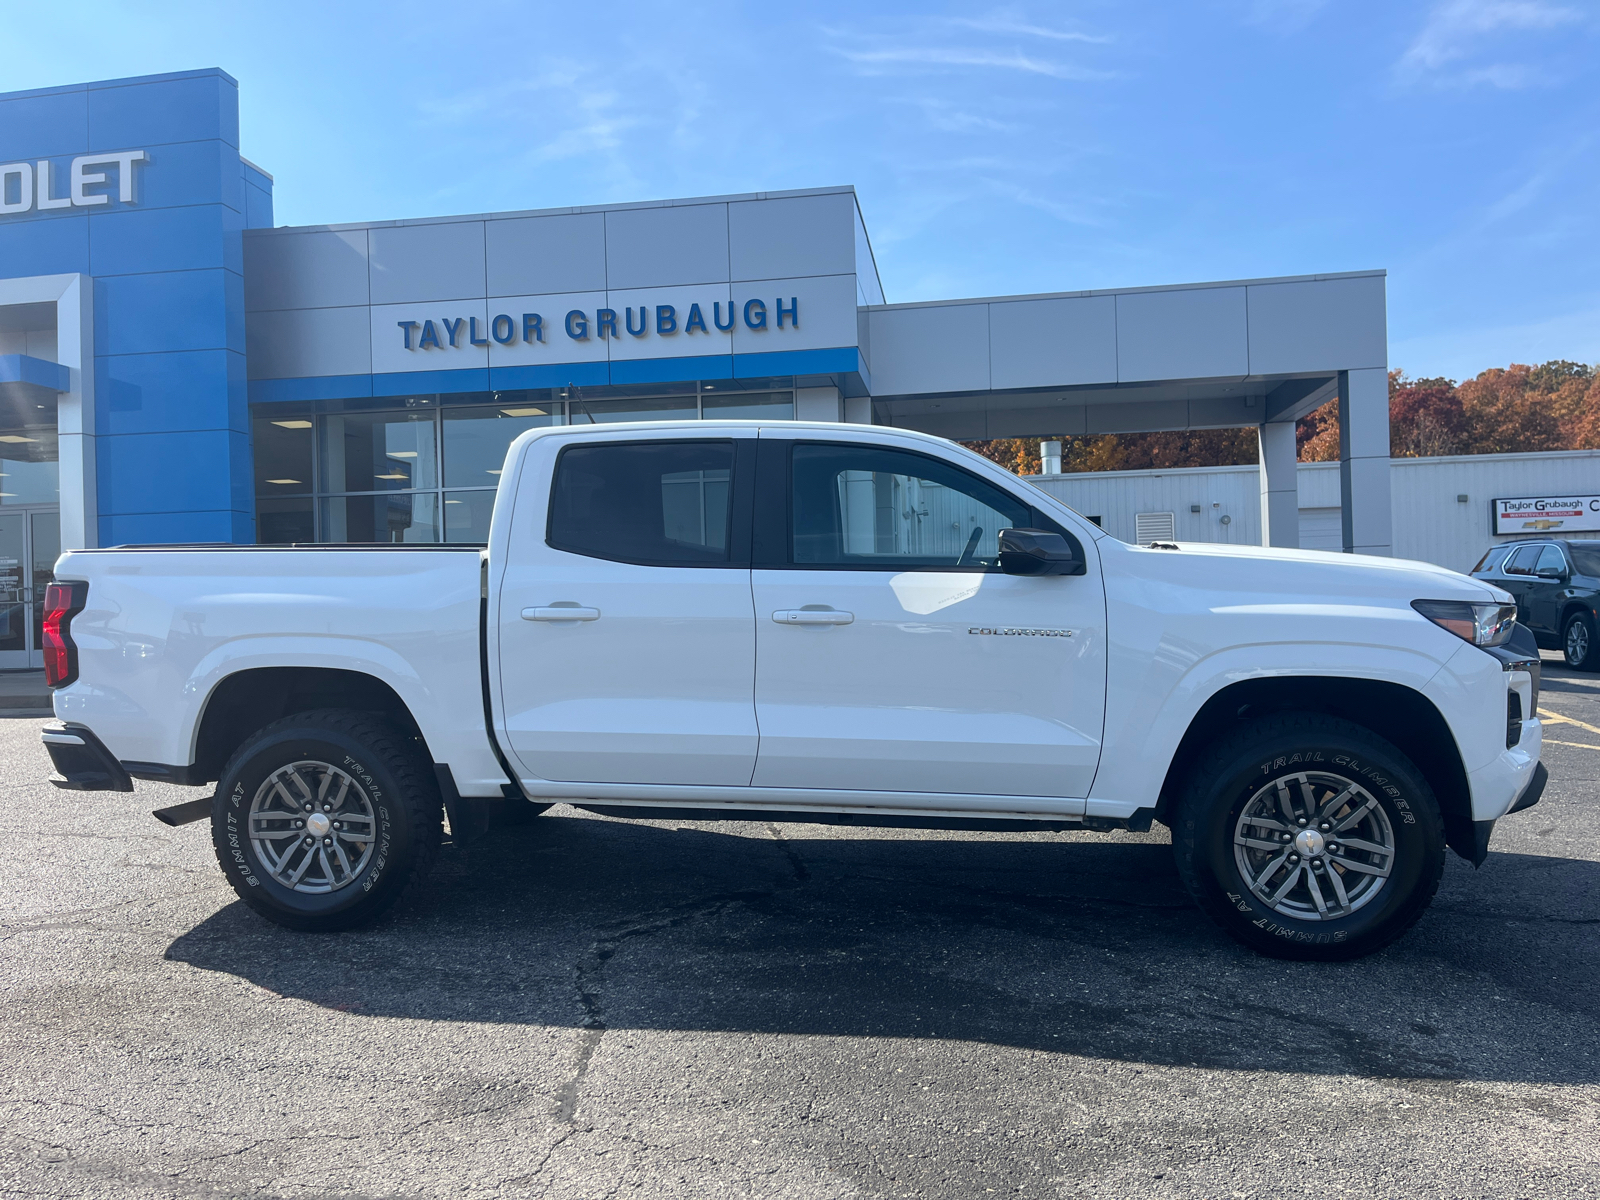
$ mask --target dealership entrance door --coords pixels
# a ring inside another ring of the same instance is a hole
[[[59,509],[55,507],[0,507],[0,671],[43,667],[41,632],[45,587],[54,578],[53,569],[61,550]]]

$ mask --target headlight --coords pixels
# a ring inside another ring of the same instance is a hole
[[[1445,600],[1414,600],[1411,606],[1422,616],[1459,637],[1479,647],[1499,646],[1510,637],[1517,613],[1515,605]]]

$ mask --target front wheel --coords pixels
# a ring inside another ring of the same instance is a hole
[[[1600,671],[1600,646],[1596,642],[1594,623],[1589,615],[1581,612],[1572,615],[1566,623],[1563,635],[1563,650],[1565,663],[1569,668],[1586,671]]]
[[[213,842],[221,867],[240,898],[259,914],[285,927],[308,931],[344,930],[372,922],[430,869],[441,841],[441,801],[436,783],[409,738],[379,717],[339,709],[293,714],[258,731],[233,756],[223,772],[213,804]]]
[[[1316,960],[1352,959],[1374,952],[1398,938],[1416,922],[1432,900],[1442,874],[1445,843],[1437,801],[1413,764],[1390,743],[1354,723],[1318,714],[1285,713],[1247,721],[1196,764],[1176,812],[1173,841],[1179,872],[1192,896],[1227,933],[1251,948],[1274,957]]]

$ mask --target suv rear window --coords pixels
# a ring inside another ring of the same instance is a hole
[[[734,443],[729,441],[627,442],[568,447],[557,461],[549,512],[547,542],[553,548],[591,557],[657,566],[715,566],[729,562]]]
[[[1504,559],[1514,547],[1514,543],[1502,545],[1491,546],[1470,573],[1475,573],[1493,570],[1499,566]]]

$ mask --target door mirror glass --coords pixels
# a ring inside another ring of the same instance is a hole
[[[1065,537],[1052,531],[1013,528],[999,531],[999,565],[1005,574],[1031,576],[1080,575],[1085,573],[1085,565]]]

